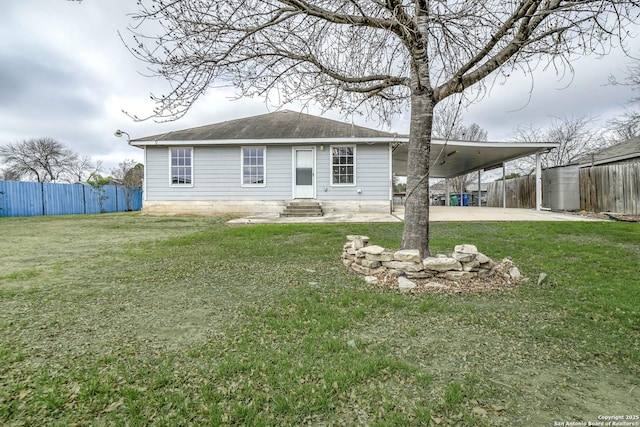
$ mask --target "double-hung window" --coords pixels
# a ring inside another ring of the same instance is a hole
[[[331,185],[355,185],[355,145],[351,145],[347,146],[331,146]]]
[[[191,186],[193,183],[193,148],[170,148],[170,164],[171,186]]]
[[[242,147],[241,151],[242,159],[242,186],[257,186],[264,187],[266,184],[266,147]]]

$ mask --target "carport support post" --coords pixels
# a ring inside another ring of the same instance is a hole
[[[507,208],[506,195],[506,167],[504,161],[502,164],[502,188],[503,204],[503,208]]]
[[[481,170],[478,170],[478,207],[480,207],[482,206],[481,201]]]
[[[450,206],[450,193],[449,182],[449,178],[445,178],[445,206]]]
[[[535,178],[536,186],[536,210],[540,212],[542,204],[541,177],[541,159],[540,152],[536,152],[536,174]]]

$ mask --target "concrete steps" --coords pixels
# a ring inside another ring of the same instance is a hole
[[[284,210],[280,215],[282,217],[314,217],[323,216],[323,212],[320,203],[314,200],[291,200],[287,205]]]

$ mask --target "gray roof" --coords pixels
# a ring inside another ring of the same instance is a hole
[[[135,139],[131,143],[150,141],[199,141],[222,140],[250,140],[273,139],[342,138],[356,137],[367,138],[393,138],[395,134],[376,130],[307,114],[286,110],[255,116],[242,118],[213,124]]]
[[[636,158],[640,158],[640,137],[636,137],[626,141],[616,144],[594,153],[582,157],[577,160],[581,167],[625,161]]]

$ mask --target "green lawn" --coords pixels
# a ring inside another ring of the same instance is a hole
[[[520,223],[432,223],[432,250],[450,252],[455,244],[472,243],[494,260],[510,256],[529,281],[515,291],[456,295],[400,294],[365,284],[362,278],[347,273],[339,260],[346,234],[367,234],[375,245],[398,247],[402,224],[263,225],[232,227],[218,219],[145,217],[134,214],[0,219],[0,425],[403,425],[552,426],[554,422],[597,421],[599,415],[640,415],[640,224],[604,222]],[[549,276],[542,285],[536,283],[540,272]]]

